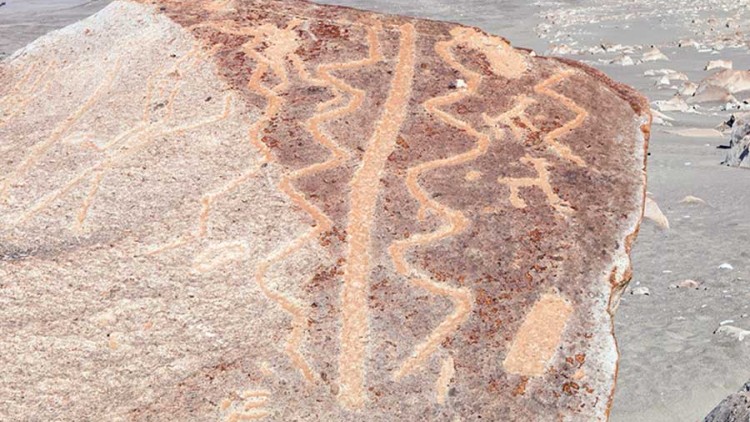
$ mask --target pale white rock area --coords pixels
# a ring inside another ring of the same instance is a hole
[[[648,196],[645,203],[644,217],[654,223],[660,228],[665,230],[669,229],[670,226],[668,218],[664,214],[655,200]]]
[[[641,59],[643,62],[662,61],[667,61],[670,59],[657,48],[654,47],[644,53]]]
[[[704,69],[704,70],[709,71],[716,69],[731,69],[733,68],[733,64],[731,60],[712,60],[707,63],[707,64]]]
[[[4,152],[3,159],[27,164],[12,173],[3,167],[1,225],[5,233],[37,215],[40,223],[24,228],[25,236],[4,237],[0,254],[15,264],[0,266],[3,302],[1,327],[13,330],[14,336],[2,335],[0,363],[6,380],[0,385],[0,413],[10,420],[24,420],[32,414],[40,420],[70,420],[71,415],[109,415],[108,420],[126,420],[133,408],[147,408],[155,399],[203,368],[204,359],[232,359],[237,342],[251,332],[263,347],[273,348],[286,323],[275,325],[270,319],[286,320],[282,310],[255,300],[264,296],[257,284],[245,282],[246,274],[212,270],[212,265],[225,258],[255,267],[259,258],[308,230],[309,224],[275,188],[280,175],[270,167],[266,178],[251,177],[211,209],[224,223],[205,240],[187,243],[173,253],[146,259],[155,247],[168,245],[195,229],[201,209],[198,202],[185,201],[185,194],[204,196],[263,162],[261,153],[247,145],[248,120],[257,120],[258,110],[249,109],[217,78],[217,69],[189,34],[163,15],[144,12],[144,6],[123,2],[103,10],[96,19],[76,24],[44,37],[12,55],[4,65],[19,75],[33,71],[34,75],[5,101],[0,118],[0,137],[6,136],[8,118],[20,116],[27,107],[37,112],[26,116],[11,145],[35,145],[27,162],[17,158],[18,149]],[[46,256],[54,249],[78,251],[61,254],[53,261],[36,265],[23,256]],[[304,248],[296,265],[311,265],[317,241]],[[175,271],[178,262],[196,269],[189,283]],[[241,220],[232,217],[237,209],[255,209],[256,220]],[[41,271],[51,275],[49,282],[41,282]],[[159,192],[161,200],[151,202],[152,192]],[[70,93],[49,101],[54,92]],[[199,308],[200,320],[187,310]],[[47,301],[31,310],[42,295]],[[37,83],[40,74],[52,84]],[[264,208],[277,210],[273,215],[260,212]],[[196,282],[197,273],[211,282]],[[22,279],[38,281],[34,283],[8,282]],[[33,385],[35,397],[24,393]],[[90,247],[101,241],[109,247]],[[114,396],[101,395],[108,388]],[[67,350],[65,359],[56,351]]]

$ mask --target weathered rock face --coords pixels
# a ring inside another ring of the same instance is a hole
[[[4,377],[0,390],[1,420],[208,420],[343,421],[606,420],[618,363],[611,314],[630,274],[628,253],[640,220],[644,197],[644,165],[649,116],[645,100],[596,71],[572,62],[537,57],[473,28],[289,1],[162,1],[151,3],[115,2],[97,16],[42,38],[0,64],[0,351]]]
[[[750,168],[750,113],[735,113],[730,120],[731,127],[730,140],[730,147],[725,158],[723,163],[729,166]]]
[[[704,422],[744,422],[750,420],[750,382],[748,382],[736,393],[728,397],[719,404],[704,420]]]

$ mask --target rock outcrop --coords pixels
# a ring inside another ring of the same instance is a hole
[[[750,168],[750,113],[735,113],[727,123],[731,127],[729,148],[726,156],[722,164],[735,167]]]
[[[712,88],[719,88],[731,94],[739,93],[750,90],[750,70],[737,70],[725,69],[709,76],[703,79],[700,83],[695,94],[699,94],[705,90]]]
[[[159,1],[116,1],[94,17],[41,38],[0,63],[0,344],[3,379],[0,389],[0,420],[360,421],[605,420],[611,403],[618,359],[611,316],[630,276],[629,254],[643,211],[649,112],[645,99],[597,71],[571,61],[539,57],[474,28],[293,1],[245,0]]]
[[[750,382],[748,382],[736,393],[731,395],[725,399],[715,408],[711,412],[702,422],[744,422],[750,420]]]

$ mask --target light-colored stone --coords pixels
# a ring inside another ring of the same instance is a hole
[[[650,294],[650,289],[646,287],[642,286],[638,287],[636,287],[631,290],[631,295],[644,296],[649,296]]]
[[[688,195],[684,197],[678,202],[685,204],[694,204],[707,205],[706,201],[698,197],[692,195]]]
[[[731,60],[712,60],[707,63],[707,64],[704,69],[704,70],[709,71],[715,69],[731,69],[733,68],[733,64]]]
[[[644,62],[659,61],[667,61],[670,59],[656,47],[652,47],[652,48],[644,53],[641,60]]]
[[[725,69],[705,78],[701,81],[697,90],[698,94],[710,87],[719,87],[731,94],[750,90],[750,70],[737,70]]]
[[[670,285],[670,288],[695,289],[696,289],[700,287],[701,283],[697,281],[691,279],[687,279],[678,283],[674,283]]]
[[[644,215],[645,218],[653,222],[662,229],[669,229],[669,222],[667,218],[663,213],[656,202],[650,197],[646,197]]]
[[[730,147],[724,160],[723,164],[730,166],[737,167],[750,168],[750,113],[737,113],[732,116],[727,124],[731,127],[730,138]]]

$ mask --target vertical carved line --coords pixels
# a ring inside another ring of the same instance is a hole
[[[363,157],[361,166],[353,177],[350,186],[350,208],[347,230],[349,237],[346,263],[344,267],[344,280],[341,296],[342,317],[341,344],[339,363],[340,393],[339,398],[343,405],[352,408],[362,407],[365,400],[365,362],[366,346],[369,340],[368,304],[367,300],[369,288],[371,235],[375,211],[380,192],[380,180],[386,161],[396,144],[396,138],[406,117],[414,76],[415,46],[415,31],[413,25],[405,24],[400,27],[401,36],[395,74],[384,106],[384,110]]]

